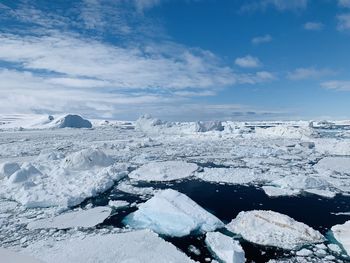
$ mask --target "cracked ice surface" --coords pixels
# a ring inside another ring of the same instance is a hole
[[[245,239],[251,242],[262,245],[273,246],[291,250],[311,243],[319,243],[324,241],[324,237],[317,231],[308,226],[285,215],[273,211],[255,210],[254,211],[240,212],[237,217],[230,222],[227,226],[229,230],[241,235]]]

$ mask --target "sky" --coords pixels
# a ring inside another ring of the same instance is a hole
[[[88,0],[0,0],[0,114],[45,114],[76,113],[91,118],[133,120],[145,113],[167,120],[235,120],[350,119],[350,0]]]

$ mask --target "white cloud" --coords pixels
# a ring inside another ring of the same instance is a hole
[[[244,11],[249,11],[264,10],[270,7],[272,7],[278,10],[279,11],[296,11],[306,9],[308,4],[308,0],[261,0],[259,1],[250,1],[242,6],[241,10]]]
[[[338,0],[338,2],[339,6],[343,7],[350,8],[350,0]]]
[[[337,29],[340,31],[349,30],[350,28],[350,13],[346,14],[342,14],[337,16],[338,22]]]
[[[304,28],[305,30],[316,31],[320,31],[322,30],[324,26],[323,23],[317,22],[308,22],[304,24]]]
[[[246,55],[248,56],[236,58],[235,60],[235,64],[243,68],[255,68],[261,66],[261,63],[259,59],[250,55]]]
[[[333,81],[329,81],[321,83],[321,86],[324,88],[333,90],[344,91],[350,91],[350,81],[345,81],[335,80],[331,80]]]
[[[58,81],[72,82],[71,77],[80,78],[79,83],[84,78],[102,82],[119,89],[153,88],[164,89],[205,88],[235,84],[235,75],[231,69],[220,64],[219,59],[209,52],[198,49],[190,49],[180,45],[172,44],[167,44],[163,46],[159,43],[155,45],[150,42],[147,46],[125,48],[109,45],[95,40],[78,38],[71,35],[58,34],[36,37],[31,36],[27,37],[1,34],[0,59],[9,62],[20,63],[25,70],[44,70],[61,74],[65,74],[65,78]]]
[[[254,37],[252,40],[252,43],[257,45],[260,44],[267,43],[272,41],[272,39],[271,35],[267,34],[263,36]]]
[[[327,76],[336,74],[335,73],[335,72],[329,69],[325,69],[309,68],[298,68],[293,71],[288,73],[287,76],[289,79],[294,80],[316,79],[318,79]]]
[[[252,85],[265,82],[269,82],[277,79],[277,78],[273,73],[265,71],[259,71],[259,72],[247,74],[243,75],[243,74],[239,76],[238,82],[241,84],[250,84]]]
[[[154,7],[158,5],[162,2],[164,2],[164,0],[133,0],[135,1],[135,5],[137,9],[139,12],[143,12],[143,11]]]

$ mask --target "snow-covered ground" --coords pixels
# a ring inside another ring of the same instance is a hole
[[[0,116],[0,247],[31,255],[45,262],[89,262],[88,258],[100,262],[109,262],[112,257],[119,256],[129,262],[159,262],[181,262],[190,261],[187,249],[182,252],[172,245],[148,230],[134,230],[142,228],[150,229],[165,236],[186,238],[190,235],[201,235],[225,226],[222,222],[234,221],[226,228],[238,236],[236,240],[291,250],[287,257],[307,259],[316,260],[346,262],[349,258],[343,251],[338,254],[331,249],[335,242],[302,222],[298,222],[285,215],[260,211],[232,214],[230,218],[222,218],[206,208],[206,204],[190,197],[191,191],[202,191],[199,195],[206,196],[206,189],[192,189],[190,182],[230,186],[247,185],[262,191],[274,201],[282,196],[305,198],[318,196],[322,202],[338,198],[348,198],[350,194],[350,137],[346,129],[350,122],[315,123],[303,122],[196,122],[180,123],[158,120],[146,115],[134,122],[94,120],[89,121],[74,115],[48,116],[17,116]],[[229,237],[216,232],[208,234],[203,247],[210,246],[208,260],[232,260],[239,251],[239,242]],[[349,208],[344,200],[332,209],[339,225],[332,229],[336,239],[348,254],[346,230]],[[237,198],[218,205],[228,210],[240,207],[240,212],[246,210]],[[188,189],[181,193],[170,189],[179,182],[188,182]],[[129,238],[130,244],[121,242],[122,237]],[[92,244],[98,242],[103,244],[96,249]],[[229,244],[222,244],[223,239],[230,240]],[[320,249],[317,244],[327,246]],[[113,248],[109,242],[116,242]],[[104,204],[100,199],[108,199]]]

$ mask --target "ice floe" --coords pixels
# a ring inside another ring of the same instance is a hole
[[[220,262],[227,263],[241,263],[245,262],[245,253],[239,242],[230,237],[229,237],[218,232],[208,232],[206,235],[205,242],[209,249]]]
[[[337,241],[342,245],[344,249],[350,257],[350,221],[348,221],[341,225],[336,225],[331,228],[333,234]]]
[[[129,174],[129,177],[136,180],[145,181],[170,181],[185,178],[191,176],[198,168],[197,164],[192,163],[188,163],[184,161],[166,161],[164,162],[151,162],[144,165]]]
[[[222,222],[216,217],[205,210],[187,196],[172,189],[166,189],[158,192],[149,200],[139,206],[138,210],[124,218],[124,223],[133,228],[140,229],[146,228],[151,229],[157,233],[177,237],[188,235],[192,232],[204,232],[213,231],[224,226]]]
[[[97,262],[101,263],[120,262],[157,262],[161,263],[174,262],[194,262],[170,243],[165,241],[152,232],[147,230],[128,232],[124,233],[99,235],[88,236],[82,239],[81,237],[50,243],[46,241],[35,243],[24,249],[23,253],[29,253],[47,263],[60,263],[64,262],[85,263],[93,263]]]
[[[111,212],[111,208],[107,207],[96,207],[91,209],[85,210],[81,210],[70,212],[65,213],[52,218],[47,218],[38,220],[31,222],[26,227],[31,230],[36,229],[54,228],[59,229],[64,229],[76,227],[80,227],[87,228],[95,226],[100,223],[101,223],[109,216]]]
[[[318,173],[322,174],[323,173],[331,173],[346,174],[350,175],[350,157],[325,157],[320,160],[314,167]]]
[[[247,184],[251,183],[258,178],[259,178],[259,174],[253,169],[247,168],[204,168],[204,171],[196,173],[196,177],[200,178],[201,180],[213,182],[222,182],[232,184]]]
[[[245,239],[253,243],[261,245],[278,247],[289,250],[295,249],[304,245],[312,243],[318,243],[323,241],[324,237],[317,231],[308,226],[303,223],[296,221],[290,217],[273,211],[253,210],[254,211],[240,212],[237,217],[230,222],[227,226],[227,228],[235,233],[240,234]]]
[[[0,258],[1,262],[8,263],[44,263],[43,261],[36,259],[30,256],[25,254],[21,254],[11,250],[2,248],[0,246]]]
[[[118,209],[122,208],[127,207],[130,205],[129,202],[122,200],[111,200],[108,202],[108,206],[112,207],[113,208]]]

